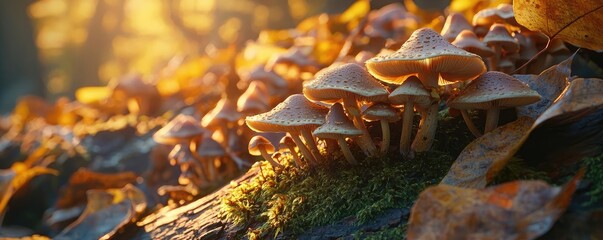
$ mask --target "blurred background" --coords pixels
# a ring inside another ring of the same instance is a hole
[[[1,0],[0,5],[0,113],[6,113],[12,109],[20,95],[31,94],[45,97],[51,101],[60,96],[72,97],[75,89],[84,86],[106,85],[109,80],[124,74],[134,72],[149,74],[159,69],[172,59],[202,54],[208,47],[223,47],[230,43],[242,44],[248,39],[256,38],[261,29],[280,29],[293,27],[304,18],[322,13],[336,13],[344,11],[355,0],[171,0],[167,1],[155,0]],[[394,1],[371,1],[375,8]]]

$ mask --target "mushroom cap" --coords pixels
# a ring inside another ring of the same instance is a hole
[[[450,107],[458,109],[480,109],[503,108],[522,106],[534,103],[540,100],[540,95],[528,86],[512,76],[499,72],[493,71],[489,71],[473,81],[453,99],[448,104]]]
[[[247,125],[253,130],[259,132],[297,132],[301,130],[308,129],[310,130],[321,125],[325,122],[324,117],[327,113],[327,109],[306,99],[303,94],[295,94],[290,96],[271,110],[265,113],[247,117],[246,120]]]
[[[332,105],[326,117],[326,122],[322,125],[314,130],[313,135],[319,138],[328,139],[334,139],[340,137],[352,137],[362,135],[362,131],[354,126],[353,122],[347,117],[341,104],[342,103],[336,103]]]
[[[274,146],[269,140],[262,136],[256,135],[250,139],[248,147],[248,150],[251,155],[257,156],[261,155],[261,153],[260,149],[265,149],[268,154],[275,152],[275,148]]]
[[[415,76],[411,76],[391,93],[390,93],[389,97],[389,101],[394,104],[404,104],[412,100],[416,104],[420,106],[426,106],[431,105],[432,99],[430,92],[426,90],[419,79]]]
[[[384,120],[388,122],[395,122],[401,119],[399,110],[386,103],[375,103],[366,109],[362,114],[364,120],[369,121],[379,121]]]
[[[225,156],[226,152],[222,146],[210,136],[208,135],[201,140],[200,144],[197,148],[197,152],[200,157],[216,157]]]
[[[516,32],[513,36],[517,39],[519,46],[520,44],[519,53],[519,60],[524,60],[526,61],[530,59],[539,52],[538,51],[538,50],[534,41],[534,40],[528,37],[521,33]]]
[[[236,122],[242,118],[242,114],[237,111],[237,107],[233,100],[226,98],[222,98],[211,111],[208,112],[202,119],[201,123],[203,127],[209,128],[213,128],[220,125],[218,123],[221,121],[225,121],[229,123]]]
[[[318,63],[307,54],[306,55],[301,48],[297,47],[292,47],[286,52],[282,54],[274,56],[273,58],[269,60],[265,67],[266,70],[272,70],[276,65],[281,64],[290,65],[288,66],[294,65],[299,67],[300,71],[305,72],[317,72],[320,68],[320,64]]]
[[[336,66],[322,71],[317,75],[315,79],[304,84],[303,93],[308,99],[333,103],[345,98],[351,98],[363,101],[386,101],[389,93],[381,83],[375,79],[360,65],[353,63],[347,63],[342,65]]]
[[[490,56],[494,55],[494,51],[483,42],[479,40],[479,38],[471,31],[467,30],[463,30],[462,32],[458,34],[456,38],[452,43],[454,45],[469,52],[476,54],[484,58],[490,57]]]
[[[463,15],[459,13],[452,13],[447,17],[441,32],[441,35],[450,42],[454,41],[459,33],[465,30],[472,31],[473,27]]]
[[[283,78],[279,75],[272,71],[266,71],[263,66],[257,66],[250,71],[241,75],[241,80],[250,84],[255,81],[259,81],[264,83],[274,89],[286,89],[288,86],[288,82]]]
[[[207,132],[198,122],[196,119],[190,116],[179,114],[163,127],[159,130],[153,135],[153,139],[158,143],[163,144],[176,144],[183,140],[189,140],[195,137],[200,136]]]
[[[486,26],[486,27],[490,26],[495,23],[499,23],[504,22],[504,19],[499,15],[499,11],[498,9],[493,7],[494,8],[489,8],[481,10],[474,15],[473,17],[472,24],[475,26]]]
[[[472,80],[487,70],[485,65],[479,56],[456,47],[451,44],[436,32],[428,28],[423,28],[415,31],[399,50],[392,54],[388,55],[378,56],[367,61],[366,65],[370,73],[377,78],[388,83],[399,84],[404,81],[410,76],[431,73],[439,74],[441,79],[452,82],[459,81]],[[423,82],[423,85],[430,88],[438,87],[438,82]],[[426,79],[421,79],[421,81],[429,81]]]
[[[280,139],[279,144],[279,149],[289,149],[291,147],[295,147],[296,145],[292,138],[288,135],[286,135]]]
[[[248,113],[254,114],[264,112],[269,110],[269,101],[267,93],[266,86],[264,82],[257,81],[253,81],[248,87],[246,91],[241,95],[237,101],[237,111],[243,113],[250,114]]]
[[[499,45],[506,51],[511,53],[519,51],[519,44],[517,39],[513,38],[506,28],[504,24],[495,24],[491,26],[489,31],[484,38],[483,42],[490,46]]]

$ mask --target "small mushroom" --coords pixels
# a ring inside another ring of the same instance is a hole
[[[514,53],[519,51],[519,44],[515,38],[513,38],[506,28],[504,24],[495,24],[491,26],[489,31],[482,41],[493,48],[495,52],[491,60],[490,64],[490,70],[497,70],[502,55],[503,50],[506,54],[510,53]]]
[[[130,74],[122,77],[116,83],[112,83],[111,89],[113,90],[113,97],[120,101],[124,101],[129,112],[134,114],[147,115],[152,115],[157,111],[153,107],[154,105],[159,104],[160,97],[159,92],[155,86],[144,81],[142,77],[138,74]]]
[[[209,135],[205,135],[198,147],[197,145],[197,154],[200,160],[205,166],[207,170],[208,174],[208,179],[211,181],[217,180],[223,178],[216,171],[226,160],[227,155],[225,149]],[[232,171],[236,171],[236,169],[227,169]]]
[[[285,149],[289,150],[291,155],[294,160],[297,167],[301,167],[304,165],[301,161],[295,148],[296,145],[293,139],[288,135],[285,135],[279,142],[279,150],[281,150]]]
[[[400,141],[400,152],[403,156],[412,158],[412,154],[410,150],[411,142],[411,138],[415,106],[423,108],[428,108],[434,100],[431,96],[430,92],[425,89],[418,78],[414,76],[411,76],[405,81],[388,96],[391,103],[396,104],[404,105],[403,124]],[[423,116],[422,121],[426,121],[425,116]]]
[[[242,75],[240,84],[245,84],[242,87],[251,85],[255,81],[263,83],[265,85],[268,92],[268,96],[270,101],[270,105],[275,104],[272,100],[278,99],[282,100],[286,96],[287,96],[289,84],[286,80],[277,74],[273,71],[269,71],[265,70],[263,66],[259,66]]]
[[[275,148],[269,140],[264,137],[258,135],[251,138],[249,142],[248,149],[250,154],[256,156],[257,156],[261,155],[264,159],[270,163],[273,168],[277,168],[278,167],[282,168],[283,166],[277,162],[269,155],[275,152]]]
[[[363,119],[370,122],[375,121],[380,121],[382,132],[382,139],[380,151],[382,155],[387,154],[389,148],[390,142],[390,130],[389,123],[399,121],[401,118],[398,110],[393,107],[389,104],[385,103],[376,103],[367,108],[363,113]]]
[[[307,82],[304,86],[303,93],[309,99],[329,103],[342,102],[346,111],[353,121],[355,126],[364,133],[358,141],[359,146],[369,155],[373,155],[378,152],[361,117],[359,103],[362,102],[382,102],[387,101],[387,96],[389,93],[384,86],[375,79],[362,67],[357,64],[351,63],[347,63],[339,66],[323,70],[318,74],[314,80]]]
[[[455,46],[467,51],[478,55],[484,59],[490,57],[494,55],[494,51],[484,43],[471,31],[467,30],[463,30],[456,38],[452,43]]]
[[[224,146],[228,146],[229,138],[231,129],[234,129],[238,121],[244,116],[237,111],[236,103],[232,100],[228,98],[222,98],[211,111],[210,111],[202,118],[201,123],[202,126],[213,131],[220,131],[222,138],[220,142]]]
[[[449,106],[455,108],[463,110],[472,109],[482,109],[487,110],[485,132],[489,132],[497,127],[499,118],[499,113],[500,109],[521,106],[531,104],[540,100],[540,95],[525,84],[511,76],[500,72],[489,71],[473,81],[451,101],[449,102]],[[465,117],[465,121],[469,120]]]
[[[465,30],[472,31],[473,27],[463,15],[459,13],[452,13],[447,17],[441,32],[442,37],[443,37],[450,42],[454,41],[457,36],[460,32]]]
[[[332,105],[326,117],[326,122],[321,126],[315,129],[313,133],[317,137],[325,139],[336,139],[344,156],[349,163],[353,165],[359,164],[351,152],[351,151],[345,139],[347,137],[354,137],[363,135],[362,131],[355,127],[353,123],[346,115],[344,111],[343,107],[340,103],[336,103]]]
[[[266,86],[263,82],[257,81],[253,81],[248,87],[246,91],[240,96],[237,102],[237,111],[245,115],[253,115],[268,111],[269,109],[269,103],[268,94]]]

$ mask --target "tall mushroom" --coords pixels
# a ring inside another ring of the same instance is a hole
[[[227,155],[225,149],[216,141],[208,135],[203,137],[203,138],[200,144],[197,148],[196,152],[199,159],[205,166],[207,170],[208,178],[210,181],[214,181],[220,177],[217,172],[217,167],[225,163],[225,159],[224,159]],[[233,171],[236,169],[228,169]]]
[[[261,155],[264,159],[270,163],[273,168],[277,168],[278,167],[282,168],[283,166],[277,162],[272,158],[271,154],[275,152],[275,148],[274,146],[269,140],[262,136],[257,135],[257,136],[252,137],[250,141],[249,142],[248,149],[250,154],[256,156]]]
[[[325,139],[336,139],[344,156],[349,163],[353,165],[359,164],[351,152],[351,151],[345,139],[347,137],[354,137],[363,135],[362,131],[355,127],[353,123],[346,115],[343,109],[343,107],[340,103],[336,103],[332,105],[326,117],[326,122],[321,126],[315,129],[313,133],[317,137]]]
[[[437,33],[429,28],[423,28],[415,31],[399,50],[394,53],[387,55],[378,56],[367,61],[366,65],[369,72],[381,81],[394,84],[401,84],[411,76],[417,76],[424,87],[435,93],[441,83],[445,84],[452,82],[465,81],[474,79],[487,70],[479,56],[460,49],[452,45]],[[427,151],[432,145],[437,125],[437,116],[439,100],[437,99],[424,112],[419,131],[411,148],[418,152]]]
[[[425,89],[418,78],[414,76],[411,76],[405,81],[389,95],[390,102],[394,104],[404,105],[403,124],[400,141],[400,152],[403,156],[412,158],[412,154],[410,150],[412,129],[414,114],[414,110],[415,106],[422,109],[429,108],[434,100],[431,96],[430,92]],[[425,115],[423,115],[422,121],[425,121]]]
[[[495,53],[492,58],[490,64],[490,70],[497,70],[497,69],[504,50],[505,54],[519,52],[519,44],[517,39],[513,38],[506,28],[504,24],[495,24],[491,26],[489,31],[482,41],[493,48]]]
[[[470,109],[480,109],[487,110],[487,115],[486,119],[485,132],[488,132],[497,127],[499,118],[499,110],[501,109],[526,105],[534,103],[540,100],[540,95],[525,84],[511,76],[500,72],[489,71],[473,81],[455,98],[449,102],[449,106],[455,108],[463,110]]]
[[[345,109],[348,114],[352,119],[355,126],[364,133],[358,141],[359,146],[369,155],[377,154],[377,150],[361,117],[359,103],[364,102],[385,102],[389,93],[384,86],[372,77],[364,68],[357,64],[351,63],[347,63],[339,66],[323,70],[318,74],[314,80],[308,82],[304,86],[303,93],[308,99],[330,103],[342,102]]]
[[[315,144],[310,148],[314,150],[312,153],[300,138],[300,133],[305,138],[307,145],[311,145],[314,141],[311,131],[325,122],[324,117],[328,110],[320,105],[313,103],[308,100],[301,94],[295,94],[290,96],[271,110],[265,113],[252,116],[246,118],[246,124],[253,130],[259,132],[285,132],[289,133],[291,137],[297,145],[305,159],[311,164],[315,165],[317,160],[322,162],[322,157]]]
[[[375,121],[379,121],[382,129],[382,140],[380,148],[381,155],[385,155],[388,151],[391,137],[389,123],[399,121],[401,117],[398,110],[393,107],[389,104],[385,103],[376,103],[367,108],[362,114],[363,115],[363,119],[370,122]]]
[[[280,139],[279,144],[279,150],[281,150],[285,149],[289,150],[292,157],[297,167],[301,167],[304,165],[301,161],[295,148],[296,145],[293,139],[288,135],[285,136]]]

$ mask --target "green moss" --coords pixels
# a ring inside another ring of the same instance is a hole
[[[351,166],[338,156],[330,160],[331,164],[310,171],[293,168],[289,154],[283,154],[280,161],[285,163],[285,168],[276,174],[265,161],[254,166],[260,173],[248,182],[236,186],[222,201],[222,209],[223,217],[237,224],[245,225],[244,229],[249,229],[246,234],[250,239],[261,238],[272,238],[285,231],[295,233],[299,233],[312,227],[327,225],[349,216],[355,216],[359,224],[374,218],[389,208],[409,208],[420,192],[427,187],[438,183],[447,172],[457,155],[473,138],[467,131],[462,120],[442,114],[437,139],[431,151],[417,155],[414,160],[404,160],[396,153],[392,153],[388,156],[364,159],[359,166]],[[392,234],[400,231],[404,230],[392,230]]]
[[[381,229],[379,231],[369,232],[358,232],[354,234],[353,235],[354,239],[373,240],[378,240],[401,239],[406,239],[406,235],[407,225],[403,225],[397,227]]]
[[[582,163],[587,167],[587,172],[585,178],[586,179],[591,181],[590,185],[589,190],[586,194],[591,198],[584,204],[587,206],[593,205],[595,203],[603,201],[603,154],[594,157],[582,159]]]

